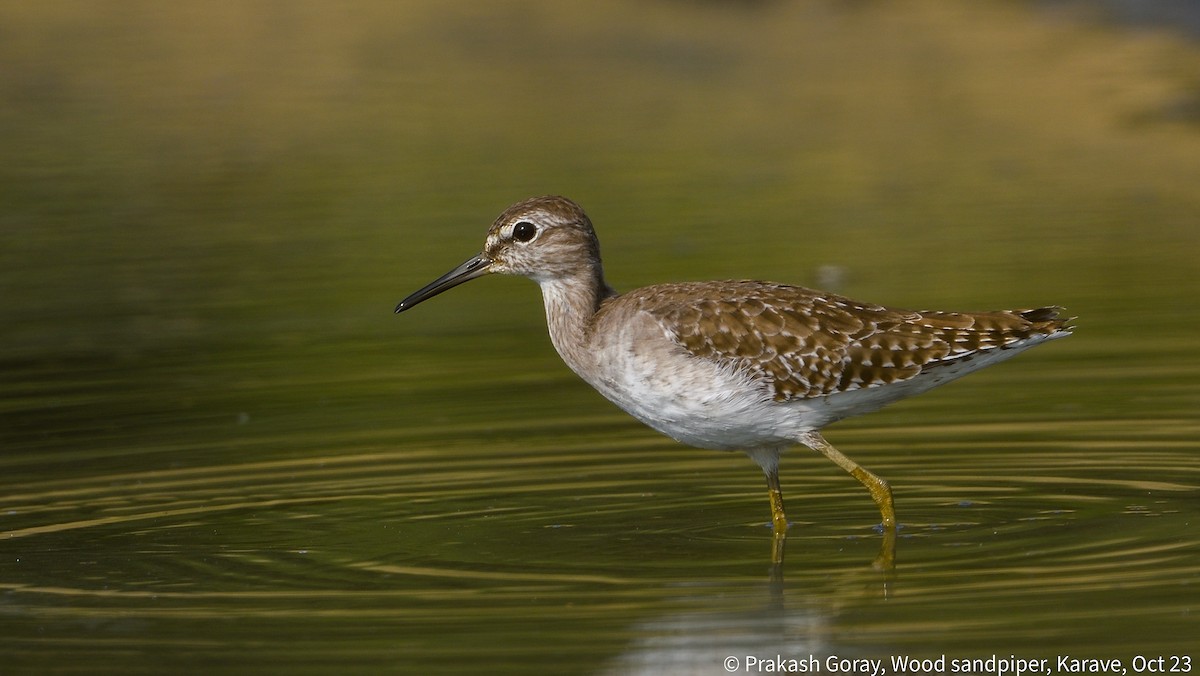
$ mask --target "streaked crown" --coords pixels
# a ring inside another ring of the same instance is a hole
[[[491,272],[528,276],[538,282],[582,275],[594,275],[600,266],[599,245],[589,218],[575,202],[561,196],[543,196],[529,199],[513,205],[503,212],[490,227],[483,252],[485,257],[492,261]]]

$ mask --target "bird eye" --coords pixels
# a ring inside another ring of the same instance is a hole
[[[512,236],[516,241],[524,243],[532,240],[537,235],[537,227],[528,221],[520,221],[513,227]]]

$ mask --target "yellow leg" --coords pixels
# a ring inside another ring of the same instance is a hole
[[[881,513],[883,528],[887,531],[895,531],[896,523],[892,493],[890,488],[886,481],[865,469],[844,455],[818,433],[814,431],[803,434],[801,442],[813,449],[819,451],[862,483],[870,492]]]
[[[788,528],[788,522],[785,513],[777,469],[773,468],[768,470],[764,470],[768,486],[773,528],[774,534],[779,535],[785,533]]]
[[[772,537],[770,578],[773,584],[781,584],[783,580],[783,568],[786,538],[786,533],[781,531],[774,531]]]
[[[895,566],[896,532],[895,528],[889,528],[884,531],[879,553],[873,563],[873,567],[877,570],[884,571],[893,571]]]
[[[777,469],[764,470],[768,485],[773,527],[771,560],[772,564],[772,580],[782,580],[782,568],[786,538],[786,532],[789,526],[784,509]]]

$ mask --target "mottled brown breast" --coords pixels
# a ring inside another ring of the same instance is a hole
[[[918,312],[895,310],[805,288],[749,281],[727,281],[650,286],[631,293],[624,302],[632,302],[658,319],[679,344],[695,356],[727,364],[748,373],[763,384],[775,400],[785,401],[865,388],[905,380],[983,350],[1001,348],[1036,335],[1046,335],[1065,328],[1056,308],[978,313]]]

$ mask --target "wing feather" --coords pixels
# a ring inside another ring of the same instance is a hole
[[[1067,321],[1059,318],[1059,308],[973,313],[901,311],[800,287],[747,281],[654,285],[629,294],[642,310],[654,316],[677,343],[694,356],[728,365],[751,374],[774,400],[784,401],[873,387],[914,378],[982,351],[1014,346],[1034,337],[1045,337],[1070,331]]]

